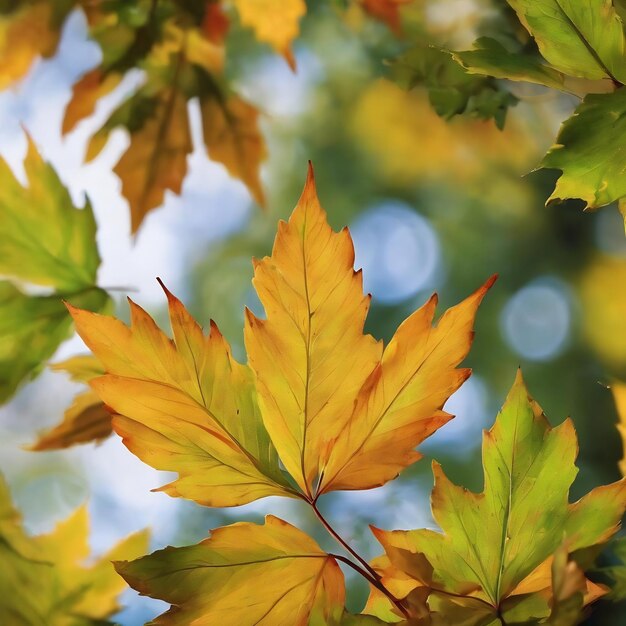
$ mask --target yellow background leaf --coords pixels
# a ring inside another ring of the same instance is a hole
[[[299,33],[299,22],[306,12],[306,5],[304,0],[232,0],[238,11],[242,25],[250,27],[254,30],[257,40],[270,44],[279,54],[283,55],[291,67],[295,68],[295,62],[291,49],[291,44]]]
[[[130,133],[130,145],[114,168],[114,172],[119,176],[122,182],[122,193],[128,200],[131,212],[131,232],[136,233],[143,220],[149,211],[160,206],[163,202],[166,189],[179,194],[187,171],[187,158],[192,150],[192,142],[190,133],[186,98],[173,87],[161,94],[155,109],[139,130]]]
[[[258,127],[258,110],[237,96],[232,96],[226,99],[208,96],[202,97],[200,101],[204,140],[209,157],[213,160],[223,164],[231,175],[239,179],[247,186],[257,203],[263,206],[265,202],[264,195],[259,178],[259,165],[267,156],[266,146]]]

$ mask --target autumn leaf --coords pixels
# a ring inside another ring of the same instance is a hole
[[[200,101],[204,140],[209,157],[213,160],[224,165],[232,176],[239,179],[247,186],[257,203],[261,206],[265,205],[264,194],[259,178],[259,166],[267,154],[265,144],[258,127],[258,110],[237,96],[227,98],[209,92],[202,95]]]
[[[209,157],[225,165],[231,175],[242,180],[258,203],[263,204],[263,195],[258,176],[259,165],[266,155],[265,145],[258,129],[256,109],[230,92],[222,77],[225,53],[224,38],[228,23],[219,9],[207,10],[199,27],[188,24],[189,16],[174,19],[169,13],[154,12],[143,7],[137,27],[93,9],[90,18],[91,33],[105,50],[102,64],[86,74],[76,84],[65,114],[63,129],[67,133],[83,118],[93,113],[97,100],[117,87],[127,71],[137,65],[145,72],[145,82],[113,111],[105,123],[90,138],[86,153],[86,161],[96,158],[108,141],[111,131],[120,127],[128,130],[130,144],[114,168],[122,183],[122,193],[128,201],[131,213],[131,232],[136,233],[147,214],[162,205],[167,191],[179,194],[187,171],[187,159],[193,148],[187,102],[196,96],[200,99],[204,137]]]
[[[299,35],[299,22],[306,12],[306,5],[304,0],[232,0],[237,9],[242,25],[252,28],[257,39],[261,42],[267,43],[286,59],[291,68],[295,70],[295,59],[291,50],[292,41]]]
[[[63,304],[62,298],[84,308],[101,311],[108,305],[108,295],[94,284],[100,260],[95,240],[96,225],[89,202],[82,208],[75,207],[67,191],[53,168],[42,159],[30,139],[25,164],[27,185],[23,186],[16,178],[6,162],[0,159],[0,273],[10,280],[0,281],[0,402],[7,400],[27,377],[36,375],[44,361],[50,358],[60,343],[71,333],[71,320]],[[28,295],[11,280],[54,289],[53,295]],[[45,223],[45,237],[40,236]]]
[[[547,619],[559,593],[551,581],[552,557],[565,539],[570,552],[603,544],[617,531],[626,505],[626,479],[595,489],[574,504],[568,504],[569,489],[577,473],[574,463],[578,448],[573,424],[568,419],[556,428],[551,428],[538,405],[528,395],[520,374],[492,428],[484,437],[483,462],[485,473],[484,493],[475,494],[453,484],[448,480],[438,464],[434,462],[435,485],[432,496],[433,515],[442,530],[388,531],[374,530],[383,545],[392,566],[414,580],[414,588],[427,587],[433,591],[428,603],[433,610],[445,613],[453,607],[463,606],[463,612],[470,616],[474,613],[495,620],[497,615],[506,623]],[[592,601],[605,591],[587,581],[584,601]]]
[[[111,415],[94,390],[89,388],[75,396],[71,405],[65,412],[63,421],[39,436],[36,442],[29,449],[35,451],[62,449],[78,444],[92,442],[99,442],[112,434]],[[74,382],[87,383],[93,379],[105,373],[100,363],[91,355],[74,356],[62,362],[56,363],[50,366],[54,371],[66,371]]]
[[[87,508],[82,507],[49,534],[33,537],[26,535],[21,526],[20,516],[11,503],[7,486],[0,476],[0,587],[3,593],[0,603],[0,623],[24,626],[100,626],[120,609],[117,599],[126,586],[116,573],[110,561],[125,558],[135,558],[148,548],[148,534],[144,532],[135,533],[121,542],[109,552],[88,566],[83,565],[90,555],[87,539],[89,530]]]
[[[338,624],[342,615],[344,602],[344,578],[335,559],[321,550],[312,539],[291,525],[273,516],[267,516],[263,525],[242,522],[213,530],[209,538],[196,545],[180,548],[167,548],[132,562],[117,562],[116,568],[130,586],[146,595],[164,600],[173,605],[168,612],[155,619],[154,624],[175,626],[193,623],[271,626],[279,624],[292,624],[296,626]]]
[[[370,298],[363,295],[361,273],[353,271],[354,251],[349,231],[333,232],[318,201],[311,169],[302,195],[288,223],[281,223],[271,256],[256,262],[254,284],[267,315],[265,321],[246,311],[245,339],[250,363],[255,372],[263,420],[287,470],[308,497],[336,489],[364,489],[384,484],[421,456],[412,449],[451,417],[441,410],[444,403],[469,375],[469,370],[454,369],[469,351],[474,314],[491,281],[460,305],[447,312],[434,330],[431,326],[436,302],[434,297],[405,321],[383,353],[382,344],[362,332]]]
[[[193,148],[191,138],[186,100],[175,88],[162,94],[154,100],[152,112],[139,129],[131,134],[129,147],[114,168],[114,172],[119,176],[122,182],[122,192],[129,202],[131,213],[131,232],[136,233],[147,212],[162,205],[167,189],[179,195],[187,170],[187,158]]]
[[[115,72],[103,72],[99,67],[88,72],[73,86],[71,99],[67,105],[62,124],[62,133],[66,134],[72,131],[79,122],[94,113],[97,104],[100,99],[114,90],[122,80],[123,75]]]
[[[78,332],[103,365],[108,374],[92,381],[92,386],[106,405],[117,414],[112,425],[130,450],[145,462],[158,469],[179,472],[179,479],[161,488],[171,496],[188,498],[209,506],[235,506],[269,495],[294,496],[294,492],[279,469],[277,454],[263,426],[257,405],[251,369],[233,360],[228,344],[212,322],[209,336],[205,335],[178,299],[166,291],[174,340],[170,340],[143,310],[131,301],[131,328],[116,320],[70,307]]]
[[[433,328],[435,295],[402,324],[386,349],[362,330],[371,297],[363,295],[361,273],[354,271],[354,248],[348,231],[332,232],[317,198],[311,169],[303,194],[288,223],[281,222],[271,257],[255,262],[254,284],[268,316],[265,321],[246,311],[245,339],[251,367],[239,365],[231,357],[229,347],[213,322],[208,339],[178,300],[168,293],[174,342],[169,341],[144,311],[131,302],[131,329],[116,320],[71,308],[78,332],[106,369],[107,375],[91,383],[106,405],[119,415],[112,424],[132,452],[156,468],[180,472],[181,479],[164,488],[168,493],[217,507],[241,504],[266,495],[289,495],[312,500],[323,493],[338,489],[366,489],[386,483],[421,456],[413,448],[451,418],[441,407],[471,373],[469,369],[457,369],[471,345],[475,312],[494,278],[460,304],[448,310]],[[301,491],[294,491],[278,468],[278,456]],[[214,393],[215,381],[220,381],[221,394]]]

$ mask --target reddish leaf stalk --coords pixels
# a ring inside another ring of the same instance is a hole
[[[315,501],[309,501],[310,504],[318,519],[330,535],[351,555],[358,561],[359,565],[347,558],[339,555],[330,555],[349,566],[360,574],[372,585],[385,595],[402,614],[405,618],[410,619],[410,615],[400,599],[396,598],[384,585],[379,574],[341,537],[324,517],[317,507]]]

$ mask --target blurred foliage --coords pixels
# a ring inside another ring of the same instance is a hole
[[[141,554],[148,548],[148,533],[140,532],[129,536],[100,559],[88,566],[83,565],[91,553],[87,541],[89,520],[86,507],[81,507],[68,519],[61,523],[50,534],[31,537],[22,530],[20,515],[13,507],[7,486],[0,474],[0,553],[1,557],[0,578],[3,594],[0,604],[0,617],[3,624],[43,626],[103,626],[112,622],[105,621],[119,611],[118,597],[124,588],[111,563],[111,559],[130,558]]]

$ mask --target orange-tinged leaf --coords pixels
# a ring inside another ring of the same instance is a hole
[[[279,470],[277,455],[263,426],[258,410],[251,370],[233,359],[228,344],[212,322],[210,334],[206,336],[178,299],[167,292],[174,341],[164,334],[145,311],[131,301],[131,327],[115,319],[71,308],[78,333],[103,365],[107,374],[91,382],[102,401],[117,414],[112,425],[130,450],[145,462],[157,469],[179,472],[179,479],[161,488],[171,496],[188,498],[209,506],[235,506],[269,495],[294,495]]]
[[[250,27],[254,30],[256,38],[260,41],[270,44],[279,54],[283,55],[291,67],[295,69],[295,60],[291,51],[291,45],[293,41],[299,34],[299,22],[306,12],[306,5],[304,0],[233,0],[239,14],[242,25]]]
[[[152,623],[164,626],[231,624],[239,626],[279,626],[335,625],[340,623],[344,601],[344,578],[334,558],[326,553],[308,536],[286,522],[268,515],[263,525],[242,522],[214,530],[209,538],[196,545],[180,548],[170,547],[134,561],[116,563],[116,569],[132,587],[143,594],[169,602],[173,606]]]
[[[626,476],[626,384],[616,382],[611,386],[620,421],[617,426],[622,439],[624,453],[619,465],[620,470],[623,476]]]
[[[160,94],[153,111],[140,128],[130,133],[130,145],[114,168],[114,172],[119,176],[122,182],[122,192],[128,201],[131,212],[131,232],[136,233],[147,213],[162,204],[167,189],[179,195],[187,170],[187,158],[192,149],[186,98],[176,89],[172,88]]]
[[[259,178],[260,163],[266,158],[267,152],[265,143],[258,127],[258,113],[257,109],[238,97],[218,98],[211,94],[203,94],[200,101],[204,140],[208,154],[212,160],[223,164],[232,176],[241,180],[248,188],[259,205],[264,206],[264,195]]]
[[[228,17],[226,16],[220,3],[216,2],[209,2],[206,6],[203,21],[201,26],[202,30],[210,41],[216,44],[223,44],[230,25]]]
[[[111,415],[96,392],[90,388],[76,395],[70,407],[65,411],[63,421],[40,436],[34,444],[27,449],[35,451],[41,451],[66,448],[78,444],[92,442],[99,442],[112,434]],[[68,373],[73,381],[86,383],[95,378],[104,374],[101,364],[92,355],[79,355],[49,366],[56,371],[64,371]]]
[[[354,248],[347,228],[339,233],[333,232],[319,203],[311,168],[304,191],[288,223],[281,222],[271,256],[256,262],[254,285],[268,317],[262,321],[246,310],[245,340],[250,363],[257,375],[257,386],[264,422],[286,468],[304,492],[311,495],[328,455],[328,446],[339,434],[341,427],[351,413],[357,393],[380,358],[382,346],[371,337],[363,335],[363,326],[371,298],[363,296],[361,272],[354,272]]]
[[[371,297],[363,294],[361,272],[354,270],[354,248],[348,229],[334,233],[318,200],[311,168],[304,191],[289,221],[280,223],[271,257],[255,262],[255,285],[268,319],[259,319],[247,310],[244,333],[250,366],[242,366],[233,361],[227,345],[214,324],[208,339],[177,299],[168,294],[174,342],[166,337],[143,310],[131,302],[131,329],[116,320],[72,309],[78,332],[105,367],[107,375],[91,383],[105,404],[118,414],[112,425],[132,452],[156,468],[178,471],[181,479],[164,488],[168,493],[217,507],[241,504],[268,495],[288,495],[312,501],[323,493],[338,489],[366,489],[386,483],[421,456],[413,448],[451,418],[441,407],[470,374],[469,369],[456,369],[470,348],[476,310],[495,277],[460,304],[447,311],[433,328],[435,296],[403,323],[383,353],[383,344],[362,333]],[[278,464],[278,456],[300,491],[291,488]],[[202,441],[202,453],[197,450],[197,440]]]
[[[400,8],[404,5],[411,3],[414,0],[361,0],[361,4],[364,10],[373,17],[387,24],[392,31],[396,34],[401,34]]]
[[[414,448],[453,416],[441,410],[449,396],[457,390],[470,374],[469,368],[456,369],[469,351],[473,337],[474,318],[481,301],[495,280],[495,275],[464,301],[446,311],[436,325],[432,325],[437,300],[435,296],[403,322],[386,348],[380,363],[372,373],[359,393],[354,410],[349,420],[344,422],[342,429],[332,447],[320,484],[320,493],[336,489],[363,489],[378,486],[394,478],[403,469],[422,457]]]
[[[62,124],[62,134],[72,131],[76,124],[93,113],[98,101],[117,87],[121,81],[123,76],[116,72],[103,72],[99,67],[88,72],[73,86],[71,98],[66,108]]]
[[[65,412],[63,421],[54,427],[41,434],[33,445],[28,448],[33,451],[41,451],[61,449],[78,444],[102,441],[113,433],[111,415],[104,405],[96,392],[92,390],[88,390],[75,396],[71,405]]]

